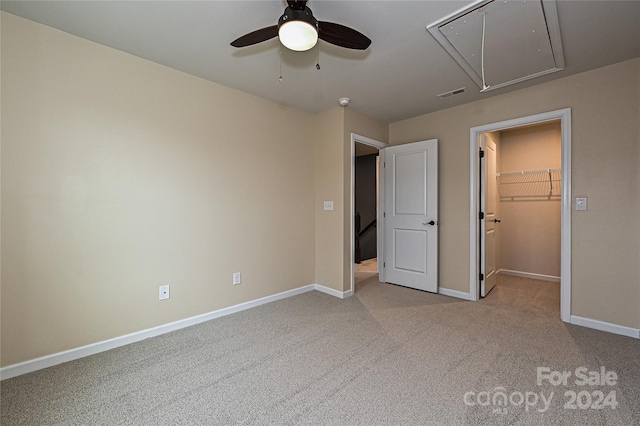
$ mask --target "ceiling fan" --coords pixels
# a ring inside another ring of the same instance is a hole
[[[338,46],[351,49],[364,50],[368,48],[371,43],[370,39],[361,33],[351,28],[339,24],[316,20],[311,10],[306,6],[307,0],[287,0],[288,6],[278,21],[277,25],[262,28],[242,36],[231,42],[231,46],[240,48],[259,43],[278,36],[284,46],[295,51],[305,51],[314,47],[319,39]]]

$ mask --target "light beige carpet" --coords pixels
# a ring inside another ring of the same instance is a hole
[[[562,323],[559,319],[558,284],[504,277],[486,299],[474,303],[380,283],[374,277],[358,282],[355,296],[343,300],[317,292],[307,293],[120,348],[1,382],[1,425],[216,425],[220,424],[285,425],[302,424],[325,425],[629,425],[640,424],[640,341]],[[579,385],[572,376],[566,385],[537,384],[537,367],[548,367],[550,371],[598,371],[602,367],[617,374],[615,385]],[[616,407],[596,405],[599,395],[615,395]],[[571,392],[581,397],[572,409]],[[551,402],[545,407],[540,393]],[[503,392],[507,397],[505,405],[500,398]]]

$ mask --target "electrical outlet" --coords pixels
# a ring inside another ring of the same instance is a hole
[[[159,300],[164,300],[169,299],[170,295],[170,287],[169,285],[159,286]]]
[[[233,285],[236,285],[241,284],[242,280],[242,276],[241,272],[237,272],[233,274]]]

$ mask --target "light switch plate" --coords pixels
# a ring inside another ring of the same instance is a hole
[[[324,209],[325,211],[329,211],[334,210],[333,203],[333,201],[324,201]]]
[[[575,210],[578,211],[586,211],[587,209],[587,198],[585,197],[577,197],[575,200]]]

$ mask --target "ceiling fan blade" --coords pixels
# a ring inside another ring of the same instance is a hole
[[[371,43],[371,40],[363,34],[351,28],[339,24],[322,21],[318,21],[319,32],[318,37],[323,40],[335,45],[352,49],[364,50],[368,48]]]
[[[288,6],[293,10],[304,10],[305,6],[306,6],[307,0],[287,0]]]
[[[243,47],[259,43],[268,40],[277,36],[278,34],[278,25],[273,25],[275,26],[266,27],[252,32],[244,35],[235,40],[230,43],[232,47]]]

